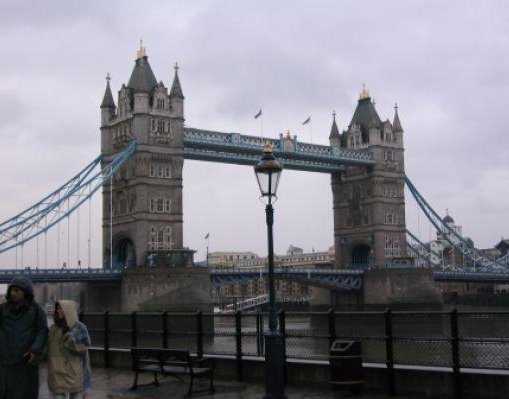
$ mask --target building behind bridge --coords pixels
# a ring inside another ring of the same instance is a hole
[[[298,269],[333,268],[335,258],[334,247],[330,247],[327,251],[306,252],[301,248],[290,245],[285,255],[274,254],[275,267]],[[246,269],[267,269],[267,257],[262,257],[250,251],[239,252],[229,251],[216,251],[209,254],[208,259],[208,264],[211,269],[235,269],[239,270]],[[236,300],[264,295],[268,292],[267,282],[265,278],[249,280],[242,284],[214,288],[212,293],[216,303],[229,303]],[[286,280],[276,280],[277,297],[290,301],[297,301],[308,297],[312,289],[308,284]]]

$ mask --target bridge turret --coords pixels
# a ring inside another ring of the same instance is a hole
[[[402,148],[403,146],[403,129],[401,125],[398,113],[398,106],[396,102],[394,108],[395,112],[392,125],[392,129],[394,134],[395,140]]]
[[[331,146],[335,147],[339,147],[341,144],[341,138],[336,122],[336,111],[333,111],[333,120],[329,137],[329,142]]]
[[[183,103],[184,97],[179,79],[178,72],[179,67],[177,63],[176,63],[174,68],[175,70],[174,78],[172,84],[169,97],[170,101],[171,110],[174,117],[184,119],[184,114]]]
[[[158,83],[148,61],[148,59],[142,41],[138,50],[134,68],[127,86],[133,92],[133,113],[148,113],[150,106],[151,100],[153,100],[153,92],[158,87]]]
[[[401,125],[398,117],[393,124],[388,120],[382,122],[375,108],[375,104],[367,89],[363,86],[354,114],[346,132],[342,136],[342,143],[348,150],[370,150],[377,164],[367,169],[363,167],[351,167],[341,175],[333,176],[331,181],[333,194],[335,246],[336,256],[337,267],[382,267],[392,263],[394,258],[406,256],[406,242],[404,192],[404,154]]]
[[[105,126],[109,124],[111,120],[115,117],[116,106],[114,102],[110,86],[110,77],[109,72],[106,77],[107,82],[105,91],[102,102],[100,106],[101,110],[101,126]]]
[[[140,266],[149,263],[149,259],[159,265],[171,259],[181,257],[184,250],[183,244],[182,179],[183,155],[183,95],[176,71],[170,95],[163,81],[158,83],[149,63],[145,50],[141,42],[129,81],[118,92],[118,111],[106,126],[101,126],[103,163],[107,163],[135,138],[138,143],[138,149],[115,176],[112,185],[105,186],[103,193],[104,202],[103,213],[103,260],[106,268]],[[106,104],[112,104],[112,99],[108,94]]]

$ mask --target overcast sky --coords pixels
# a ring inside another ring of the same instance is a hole
[[[114,94],[129,79],[140,37],[144,42],[155,77],[170,87],[174,63],[178,61],[185,100],[186,126],[259,136],[261,123],[252,116],[262,107],[265,136],[275,137],[288,130],[304,141],[327,145],[333,110],[337,110],[340,131],[349,124],[363,83],[367,84],[382,120],[393,118],[393,104],[397,102],[404,131],[406,173],[435,209],[444,215],[446,209],[478,247],[493,247],[502,236],[509,237],[509,151],[509,3],[505,1],[199,1],[1,1],[0,6],[0,168],[2,172],[1,221],[15,214],[58,186],[99,154],[100,101],[104,92],[106,72],[111,73]],[[266,238],[264,212],[252,168],[186,160],[184,167],[184,245],[197,250],[197,260],[203,259],[207,242],[203,237],[210,232],[210,250],[251,250],[265,256]],[[329,175],[284,170],[275,215],[275,252],[283,253],[291,243],[309,250],[324,250],[333,244],[332,201]],[[425,241],[431,236],[423,215],[417,217],[415,202],[407,196],[407,225]],[[92,263],[100,263],[100,201],[96,201],[93,212]],[[311,115],[311,130],[301,123]]]

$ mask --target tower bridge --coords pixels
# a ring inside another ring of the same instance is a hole
[[[157,300],[178,301],[194,292],[196,304],[203,300],[209,287],[230,284],[264,276],[265,271],[210,271],[194,266],[194,252],[183,245],[183,202],[182,197],[184,160],[198,160],[243,165],[253,165],[258,162],[263,145],[268,142],[285,169],[331,174],[335,258],[333,269],[308,271],[281,269],[276,273],[282,278],[295,279],[335,289],[350,290],[366,289],[364,281],[366,274],[363,270],[350,270],[354,267],[382,268],[408,258],[407,248],[420,256],[429,250],[406,230],[404,187],[406,183],[421,208],[437,229],[447,228],[405,175],[404,160],[403,130],[396,106],[392,121],[381,119],[367,90],[362,90],[354,113],[347,127],[341,133],[333,113],[328,146],[300,142],[295,136],[280,134],[278,138],[255,137],[234,132],[220,132],[184,126],[184,97],[177,66],[170,89],[155,77],[144,48],[140,46],[129,81],[120,88],[115,102],[108,76],[101,106],[101,155],[73,178],[32,207],[0,224],[0,253],[23,246],[66,219],[101,187],[103,200],[102,231],[102,269],[50,270],[22,270],[36,282],[75,281],[98,283],[122,281],[122,288],[117,292],[126,308],[137,309],[137,302],[155,306]],[[479,267],[477,273],[425,271],[426,278],[439,281],[507,281],[508,264],[488,259],[450,232],[443,237],[452,237],[454,246]],[[7,282],[17,270],[0,270],[0,281]]]
[[[113,281],[120,282],[124,271],[117,269],[90,268],[76,269],[36,269],[27,268],[23,269],[0,269],[0,284],[8,284],[15,276],[24,275],[35,283],[68,282],[109,282]],[[311,269],[294,269],[277,267],[274,271],[276,278],[294,280],[335,290],[362,290],[362,279],[366,270],[328,269],[315,268]],[[259,268],[242,268],[240,269],[218,269],[209,271],[211,287],[216,288],[234,285],[240,285],[252,280],[267,278],[267,270]],[[509,273],[502,273],[433,271],[434,281],[449,282],[492,282],[500,284],[509,284]]]

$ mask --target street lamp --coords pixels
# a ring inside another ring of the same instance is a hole
[[[266,379],[266,393],[263,399],[287,399],[284,390],[284,360],[283,356],[284,352],[282,335],[277,328],[277,322],[275,306],[274,268],[273,255],[273,214],[272,199],[276,198],[276,194],[280,177],[283,167],[275,158],[271,146],[268,142],[264,147],[262,158],[254,168],[256,177],[261,191],[261,199],[266,198],[266,218],[268,242],[268,270],[269,292],[269,330],[265,335],[265,357]]]

